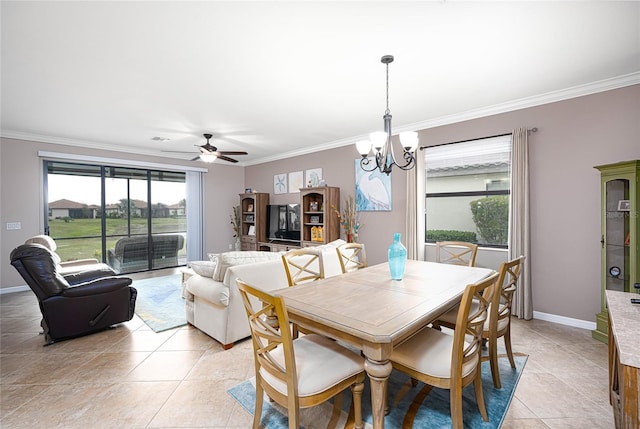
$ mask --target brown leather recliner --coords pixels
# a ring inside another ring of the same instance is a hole
[[[103,270],[81,272],[73,275],[73,279],[62,276],[59,272],[53,253],[41,244],[23,244],[14,249],[10,256],[11,262],[38,298],[43,319],[41,323],[47,344],[99,331],[118,323],[131,320],[134,314],[137,290],[130,286],[132,280],[126,277],[106,276]]]

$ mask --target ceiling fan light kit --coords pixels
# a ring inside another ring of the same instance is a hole
[[[356,142],[356,147],[362,158],[360,162],[360,167],[365,171],[369,172],[373,171],[377,168],[381,173],[390,174],[394,165],[403,170],[409,170],[415,166],[415,159],[414,154],[419,143],[418,133],[412,131],[400,133],[400,139],[403,150],[402,156],[403,162],[399,163],[394,154],[392,140],[392,129],[391,124],[392,116],[389,109],[389,65],[395,58],[391,55],[385,55],[381,58],[381,62],[386,65],[386,109],[383,117],[384,123],[384,131],[375,132],[370,134],[370,140],[363,140]],[[369,155],[372,151],[375,159],[375,166],[369,158]]]
[[[213,135],[209,133],[202,134],[207,141],[206,144],[198,146],[200,153],[199,155],[192,159],[192,161],[198,160],[198,159],[206,163],[212,163],[219,159],[229,162],[233,163],[237,163],[237,160],[226,155],[247,155],[248,153],[244,151],[218,151],[217,147],[211,145],[209,141]],[[181,152],[179,151],[169,151],[172,152]]]
[[[214,155],[209,153],[201,153],[199,156],[200,160],[201,160],[206,163],[214,163],[217,158],[218,157]]]

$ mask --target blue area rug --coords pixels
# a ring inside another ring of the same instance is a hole
[[[135,280],[132,285],[138,292],[136,303],[135,313],[155,332],[159,332],[182,326],[186,324],[185,302],[182,297],[181,274],[139,280]]]
[[[419,382],[416,388],[411,387],[410,377],[393,369],[389,382],[389,402],[390,412],[385,418],[385,427],[393,429],[400,428],[452,428],[449,404],[449,391],[431,387]],[[517,384],[526,362],[527,356],[515,356],[516,369],[512,369],[506,357],[499,359],[502,389],[494,389],[488,360],[482,363],[483,391],[489,422],[483,421],[478,409],[472,384],[463,390],[463,419],[465,428],[500,428],[510,404]],[[308,409],[301,410],[300,422],[302,427],[311,428],[345,428],[352,399],[348,389],[337,401],[341,402],[342,409],[341,416],[336,416],[333,410],[333,405],[325,403]],[[280,405],[264,400],[261,424],[268,429],[285,429],[289,426],[286,412]],[[248,411],[253,415],[255,403],[255,379],[250,379],[228,390],[231,395]],[[369,383],[366,377],[362,403],[365,427],[372,428],[372,418]]]

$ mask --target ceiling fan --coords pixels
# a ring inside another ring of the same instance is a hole
[[[217,147],[211,145],[209,141],[212,137],[212,134],[206,133],[202,135],[207,139],[206,144],[198,146],[201,153],[196,157],[190,160],[194,161],[199,159],[204,162],[211,163],[217,159],[221,159],[229,162],[236,163],[239,161],[226,155],[247,155],[248,153],[244,151],[218,151]],[[177,151],[167,151],[170,152],[179,152]]]

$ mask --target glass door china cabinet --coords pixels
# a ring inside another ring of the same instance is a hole
[[[601,176],[601,310],[596,317],[596,330],[592,331],[593,338],[607,343],[608,329],[608,320],[605,291],[610,290],[629,292],[635,292],[634,284],[640,283],[640,254],[638,246],[638,235],[640,231],[640,219],[638,202],[640,198],[640,159],[612,164],[596,166]]]

